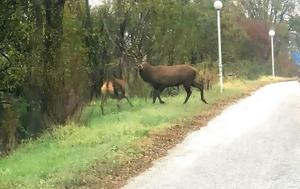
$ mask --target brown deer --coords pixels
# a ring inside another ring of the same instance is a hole
[[[127,90],[127,84],[124,80],[120,79],[113,78],[112,80],[106,80],[101,87],[101,111],[103,116],[104,114],[104,110],[103,106],[107,99],[109,97],[113,99],[117,99],[118,101],[117,106],[119,110],[120,108],[120,101],[124,98],[127,100],[130,106],[133,106],[126,94]]]
[[[160,103],[164,103],[161,98],[160,94],[164,89],[169,87],[183,85],[186,91],[187,95],[184,101],[186,104],[192,92],[191,87],[198,88],[200,90],[201,100],[205,103],[207,103],[204,97],[204,83],[203,79],[199,76],[198,71],[192,67],[188,65],[161,66],[153,66],[147,63],[142,63],[137,66],[141,77],[144,81],[152,85],[153,89],[154,89],[153,94],[153,104],[158,97]]]

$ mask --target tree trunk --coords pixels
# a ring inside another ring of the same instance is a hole
[[[52,120],[59,123],[64,122],[63,118],[58,118],[55,111],[55,102],[59,95],[55,95],[52,93],[59,92],[55,90],[56,81],[55,78],[56,69],[59,57],[60,49],[62,40],[63,32],[63,20],[64,8],[65,0],[45,0],[45,16],[46,20],[45,24],[44,43],[44,56],[43,73],[44,77],[42,89],[42,96],[41,109],[42,113],[55,120]]]

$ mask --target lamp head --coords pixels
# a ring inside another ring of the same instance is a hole
[[[275,35],[275,30],[274,29],[270,29],[269,32],[269,36],[274,37]]]
[[[222,1],[218,0],[216,0],[214,3],[214,8],[217,10],[221,10],[223,6],[223,5]]]

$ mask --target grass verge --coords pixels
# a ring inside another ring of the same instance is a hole
[[[248,94],[259,87],[268,83],[283,80],[279,78],[275,80],[265,77],[255,81],[234,80],[225,82],[225,92],[221,96],[218,87],[206,92],[205,97],[210,104],[206,105],[200,101],[199,92],[195,90],[187,105],[182,104],[186,94],[181,94],[175,97],[163,97],[167,104],[162,105],[158,104],[153,105],[149,99],[131,99],[134,105],[133,109],[124,102],[121,111],[117,111],[113,101],[105,107],[106,115],[101,117],[99,102],[94,102],[85,108],[83,114],[87,118],[85,127],[71,123],[50,133],[46,133],[35,141],[28,141],[23,144],[10,156],[0,159],[0,188],[99,188],[117,188],[124,184],[127,179],[150,166],[153,160],[166,154],[167,150],[183,139],[187,132],[205,125],[207,121],[218,113],[223,107]]]

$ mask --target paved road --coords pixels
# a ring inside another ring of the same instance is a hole
[[[207,127],[192,133],[180,144],[170,151],[169,155],[155,162],[153,167],[139,176],[130,180],[128,185],[123,189],[300,189],[300,84],[296,82],[286,82],[266,86],[256,92],[251,96],[226,109],[223,113],[208,123]]]

